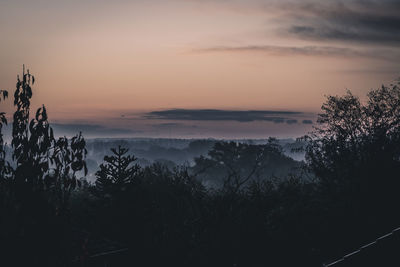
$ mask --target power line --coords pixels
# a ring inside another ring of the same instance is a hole
[[[389,237],[396,233],[396,232],[400,230],[400,227],[398,227],[396,228],[390,232],[377,238],[373,241],[366,244],[362,246],[358,249],[345,255],[342,257],[334,261],[327,264],[324,264],[321,266],[325,267],[329,267],[337,264],[361,252],[362,250],[374,245],[375,245],[380,241]]]

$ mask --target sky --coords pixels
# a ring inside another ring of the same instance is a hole
[[[45,103],[54,128],[61,134],[70,134],[81,130],[89,137],[133,137],[232,138],[297,137],[311,130],[326,95],[342,95],[349,89],[362,99],[369,90],[389,83],[400,76],[400,1],[388,0],[373,1],[365,0],[279,0],[113,0],[0,0],[0,88],[13,92],[17,75],[25,64],[36,77],[32,105],[34,109]],[[0,107],[10,115],[14,109],[10,100]]]

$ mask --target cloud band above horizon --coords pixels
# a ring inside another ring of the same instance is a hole
[[[243,122],[266,121],[277,123],[282,123],[293,124],[298,122],[293,116],[304,115],[304,112],[292,111],[259,110],[230,110],[208,109],[168,109],[170,110],[157,111],[153,111],[145,114],[143,117],[147,119],[169,120],[200,121],[232,121]]]

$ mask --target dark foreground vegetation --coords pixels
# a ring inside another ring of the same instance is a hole
[[[266,145],[248,145],[219,142],[209,151],[208,157],[197,157],[195,167],[176,167],[172,169],[160,163],[141,168],[136,163],[136,158],[121,146],[114,148],[98,168],[96,184],[86,183],[85,141],[80,134],[69,140],[65,138],[55,139],[43,105],[30,121],[30,102],[34,77],[27,72],[19,78],[14,96],[16,110],[13,117],[12,146],[13,163],[5,162],[4,138],[0,134],[0,266],[320,266],[325,262],[336,259],[400,225],[400,88],[396,84],[369,92],[367,102],[363,104],[349,92],[344,96],[332,96],[323,104],[317,127],[313,133],[303,138],[306,143],[306,162],[300,163],[287,158],[273,139]],[[385,258],[379,253],[377,262],[369,261],[372,266],[395,266],[395,253],[400,243],[385,248]],[[6,121],[5,113],[1,113],[1,127]],[[293,171],[278,171],[289,166],[294,166]],[[3,101],[7,96],[7,91],[1,91]],[[209,188],[204,181],[211,181],[214,186]]]

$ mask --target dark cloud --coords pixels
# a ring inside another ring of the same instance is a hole
[[[302,114],[302,112],[290,111],[255,110],[244,111],[230,110],[202,109],[170,109],[172,110],[155,111],[145,114],[144,118],[150,119],[173,120],[203,121],[236,121],[241,122],[264,121],[269,121],[277,123],[281,123],[285,122],[289,123],[293,123],[294,119],[290,117]]]
[[[216,3],[236,11],[247,10],[244,14],[252,14],[251,11],[257,14],[264,13],[269,22],[268,32],[273,26],[279,35],[308,41],[316,44],[309,46],[272,46],[268,44],[262,45],[230,46],[218,46],[195,50],[199,52],[262,52],[270,55],[285,56],[299,56],[354,57],[379,59],[398,63],[400,59],[400,0],[331,0],[327,1],[313,0],[230,0],[207,1],[206,3]]]
[[[305,124],[313,124],[313,121],[311,120],[303,120],[302,123]]]
[[[397,46],[400,42],[400,1],[385,0],[379,1],[350,1],[341,1],[337,0],[331,1],[322,1],[318,2],[310,1],[299,1],[296,3],[287,3],[281,4],[281,8],[286,10],[281,19],[287,24],[283,30],[299,38],[323,41],[332,41],[370,43],[382,45]]]
[[[239,46],[233,47],[225,46],[213,47],[193,50],[196,52],[260,52],[265,53],[270,55],[283,56],[315,56],[338,57],[359,57],[363,58],[367,57],[383,59],[388,60],[400,59],[400,53],[394,53],[394,51],[388,50],[368,50],[354,49],[341,47],[319,46],[303,46],[299,47],[289,46],[276,46],[265,45],[261,46]]]
[[[135,133],[137,131],[129,130],[131,129],[115,128],[111,128],[100,125],[94,124],[83,124],[77,123],[67,124],[55,123],[51,123],[51,125],[57,135],[73,135],[78,133],[81,132],[85,135],[122,135]]]
[[[295,124],[299,122],[295,119],[290,119],[285,121],[287,122],[285,123],[290,124]]]
[[[209,5],[225,6],[225,8],[246,14],[260,13],[264,12],[268,16],[274,15],[275,19],[269,22],[269,26],[276,24],[280,33],[286,33],[304,39],[308,39],[322,41],[330,41],[368,43],[393,46],[397,48],[400,41],[400,0],[280,0],[217,0],[213,1],[197,0],[191,0],[205,3]]]

